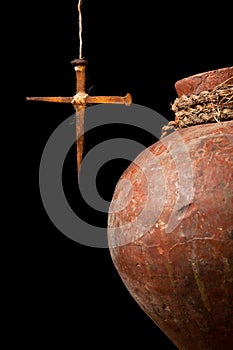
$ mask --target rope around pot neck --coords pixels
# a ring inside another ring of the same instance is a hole
[[[233,76],[228,79],[214,88],[213,90],[209,91],[204,91],[197,95],[194,94],[189,96],[185,95],[181,96],[180,98],[176,98],[171,108],[175,113],[175,121],[171,121],[166,125],[162,129],[162,133],[161,138],[166,136],[177,129],[195,125],[216,122],[220,123],[227,120],[233,119]]]

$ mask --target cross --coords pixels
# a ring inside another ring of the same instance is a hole
[[[124,104],[128,107],[132,102],[132,97],[128,92],[125,97],[117,96],[89,96],[85,91],[85,74],[86,68],[88,61],[83,58],[72,60],[71,64],[73,65],[76,72],[76,94],[72,97],[26,97],[26,101],[42,101],[49,102],[66,103],[70,103],[75,106],[76,116],[76,134],[77,156],[77,161],[78,173],[79,175],[82,160],[84,140],[84,119],[85,109],[88,104]]]

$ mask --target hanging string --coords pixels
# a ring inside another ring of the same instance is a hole
[[[81,10],[82,6],[82,0],[79,0],[78,5],[79,21],[79,57],[81,60],[82,56],[82,14]]]

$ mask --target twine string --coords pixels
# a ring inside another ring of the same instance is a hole
[[[82,8],[82,0],[79,0],[78,5],[79,21],[79,58],[82,59],[82,49],[83,51],[82,45],[83,47],[82,38],[82,10],[81,12]]]

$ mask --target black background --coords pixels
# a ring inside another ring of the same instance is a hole
[[[2,287],[3,293],[1,314],[3,327],[2,349],[54,349],[60,346],[65,349],[95,348],[100,349],[154,349],[175,350],[176,348],[164,334],[144,313],[129,294],[119,277],[112,263],[108,249],[93,248],[76,243],[57,230],[47,215],[40,198],[38,175],[41,154],[48,138],[59,124],[74,112],[70,105],[25,102],[25,96],[72,96],[75,91],[75,74],[70,62],[79,56],[77,1],[66,1],[42,0],[38,2],[12,2],[6,12],[8,19],[5,57],[9,66],[5,88],[10,101],[7,105],[7,115],[2,119],[4,167],[3,191],[6,190],[3,219],[6,223],[3,233],[5,239],[2,248]],[[209,6],[205,11],[201,4],[190,2],[182,5],[174,2],[159,3],[147,0],[140,2],[130,0],[106,1],[83,0],[83,54],[88,61],[86,86],[91,95],[124,95],[129,91],[133,97],[133,102],[153,109],[169,119],[174,117],[169,105],[176,97],[174,83],[181,78],[204,71],[220,68],[232,65],[230,50],[232,30],[230,12],[222,2],[216,9]],[[109,128],[85,135],[85,153],[100,142],[111,137],[130,137],[147,146],[157,141],[150,135],[125,128]],[[129,162],[116,159],[102,168],[97,177],[97,185],[100,195],[110,201],[117,181]],[[71,150],[64,167],[64,187],[68,198],[73,207],[80,207],[80,197],[77,189],[75,152]],[[106,227],[107,215],[92,212],[83,204],[79,214],[101,227]]]

